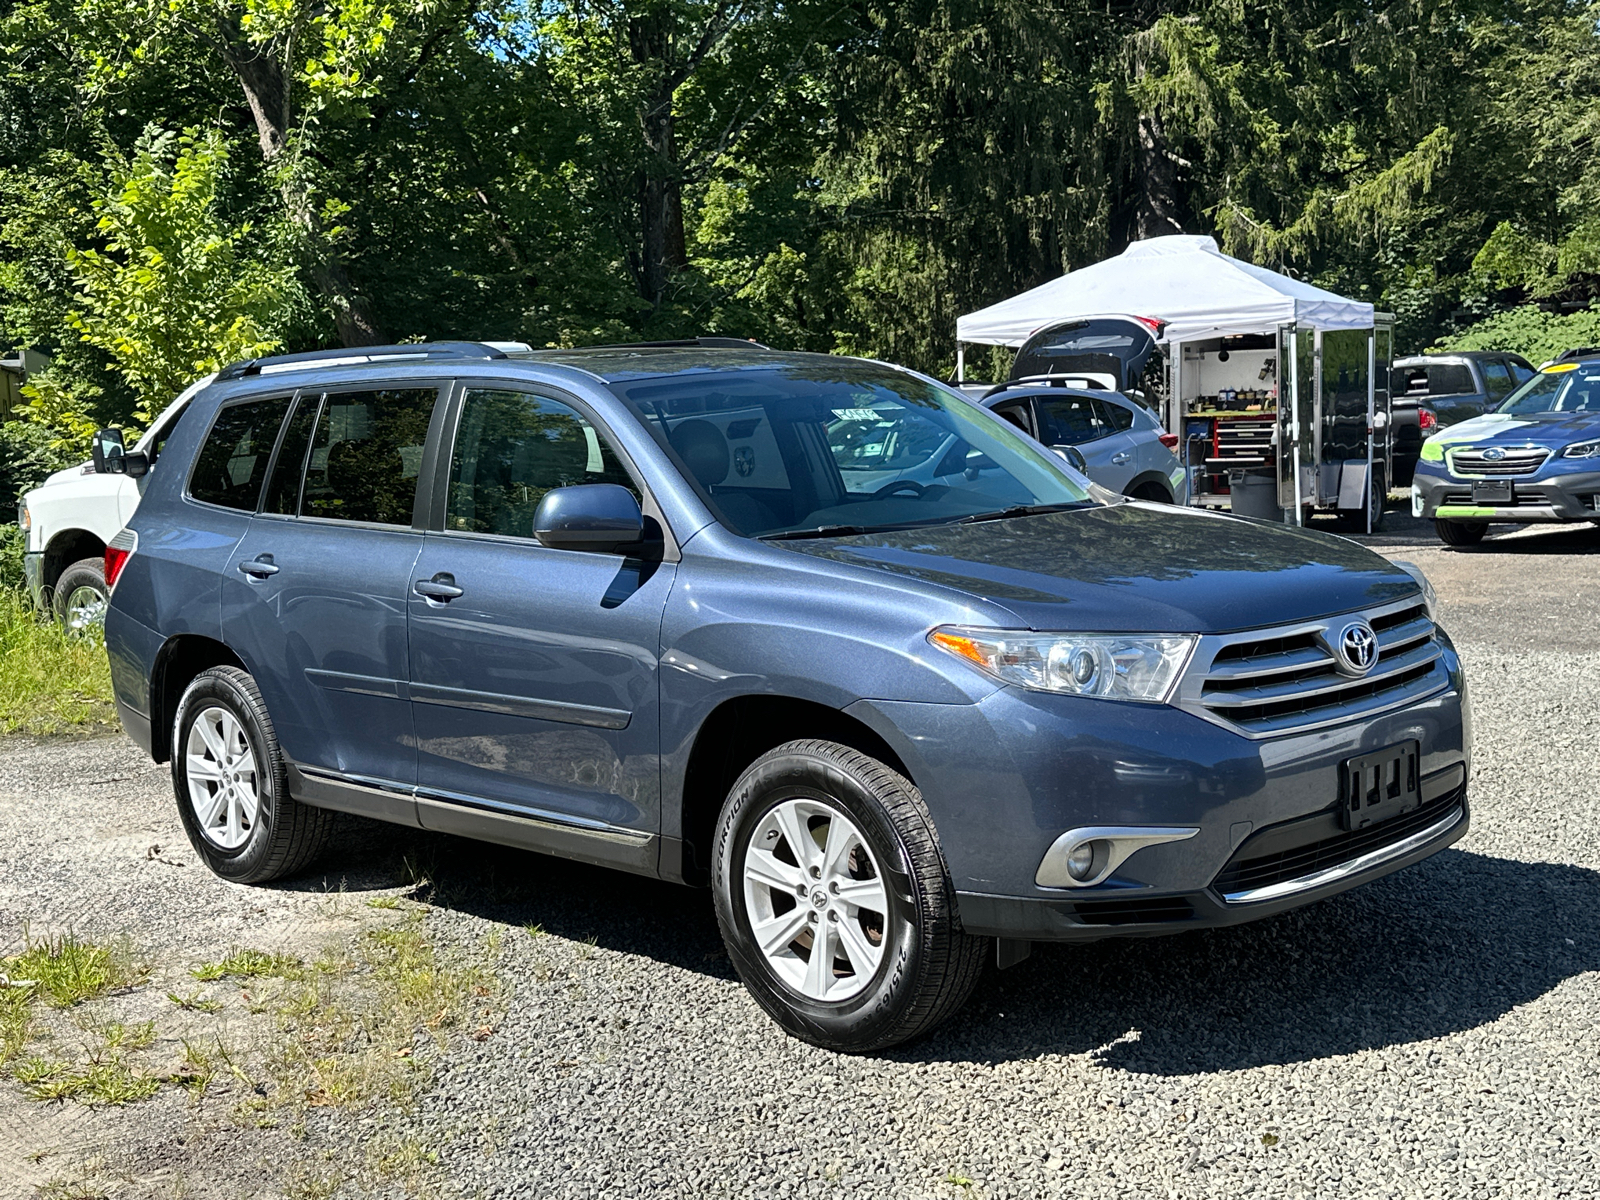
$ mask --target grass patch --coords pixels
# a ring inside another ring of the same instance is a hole
[[[273,976],[286,978],[298,974],[301,969],[301,960],[291,955],[273,954],[251,949],[237,949],[219,961],[203,964],[189,972],[200,982],[214,982],[227,977],[242,978],[255,978]]]
[[[0,733],[43,735],[115,725],[108,660],[102,638],[97,634],[70,636],[57,622],[38,619],[28,596],[8,587],[0,587]]]

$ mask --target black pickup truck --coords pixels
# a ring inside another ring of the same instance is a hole
[[[1532,365],[1520,355],[1507,352],[1470,351],[1395,359],[1392,368],[1392,416],[1394,485],[1410,487],[1422,441],[1437,429],[1476,417],[1498,405],[1512,390],[1536,373]]]

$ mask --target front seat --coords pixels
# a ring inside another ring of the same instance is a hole
[[[712,497],[715,507],[737,531],[748,536],[767,531],[780,524],[769,506],[747,494],[738,492],[719,492],[715,489],[727,476],[732,461],[726,438],[717,426],[703,419],[689,419],[678,424],[669,433],[669,443],[696,479]]]

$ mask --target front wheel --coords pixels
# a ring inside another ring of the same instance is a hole
[[[1440,519],[1435,521],[1436,532],[1443,543],[1453,546],[1470,546],[1480,543],[1487,531],[1487,522],[1472,522]]]
[[[91,557],[76,561],[63,570],[55,585],[53,606],[57,617],[69,633],[81,634],[103,626],[109,593],[105,580],[103,559]]]
[[[714,849],[714,896],[719,925],[733,965],[758,1003],[791,1034],[827,1049],[858,1054],[879,1050],[919,1037],[945,1020],[964,1003],[981,975],[987,942],[960,931],[952,886],[932,823],[917,789],[901,775],[864,754],[827,741],[797,741],[778,747],[757,760],[736,783],[722,809]]]
[[[322,850],[332,829],[332,813],[297,803],[288,793],[286,767],[265,705],[253,677],[237,667],[215,667],[202,672],[188,685],[177,707],[172,740],[171,767],[178,808],[191,844],[215,874],[236,883],[264,883],[303,870]]]

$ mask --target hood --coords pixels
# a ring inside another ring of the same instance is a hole
[[[1488,413],[1457,424],[1433,435],[1428,441],[1442,446],[1500,444],[1508,446],[1532,445],[1559,449],[1567,445],[1600,437],[1600,412],[1554,412],[1552,413],[1519,415]]]
[[[1322,617],[1401,599],[1419,591],[1415,580],[1377,554],[1345,539],[1298,529],[1169,506],[1117,505],[966,525],[950,525],[781,544],[789,550],[951,587],[1009,609],[1027,629],[1120,632],[1224,632]]]

